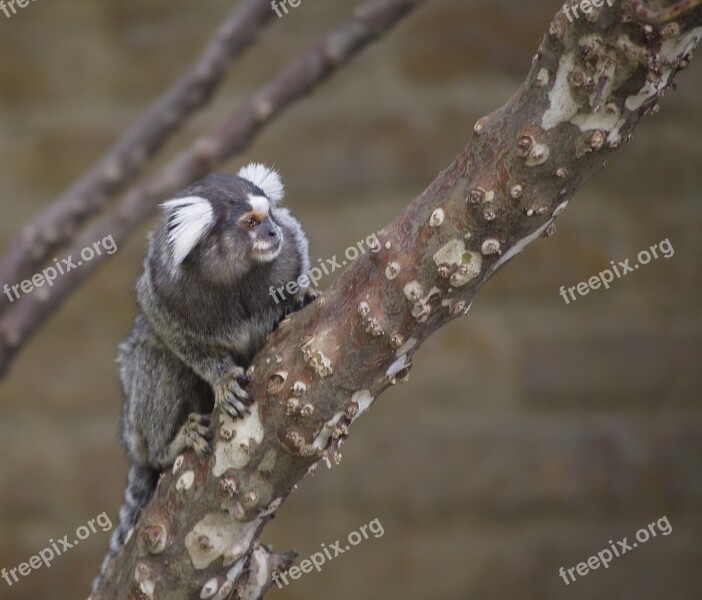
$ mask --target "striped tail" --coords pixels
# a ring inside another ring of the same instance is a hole
[[[152,497],[158,483],[159,471],[153,469],[132,464],[128,476],[128,481],[125,493],[125,503],[120,510],[118,526],[111,538],[109,551],[101,567],[100,573],[93,583],[92,591],[95,591],[102,581],[111,560],[118,555],[124,545],[127,534],[135,525],[142,510]]]

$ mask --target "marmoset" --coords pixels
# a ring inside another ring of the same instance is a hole
[[[307,286],[278,302],[268,290],[295,281],[309,270],[308,241],[298,221],[286,209],[279,206],[285,192],[278,173],[260,164],[250,164],[235,175],[213,174],[161,205],[163,215],[151,236],[143,273],[136,286],[140,311],[132,331],[119,348],[120,377],[126,397],[122,417],[122,435],[131,463],[123,508],[119,515],[119,525],[112,536],[109,553],[93,588],[97,588],[110,560],[122,549],[127,534],[154,492],[161,471],[171,466],[177,456],[190,447],[200,454],[210,454],[210,414],[216,404],[234,419],[248,413],[251,400],[246,391],[246,368],[269,334],[287,314],[304,306],[317,295]]]

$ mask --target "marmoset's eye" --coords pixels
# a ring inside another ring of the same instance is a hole
[[[246,227],[249,229],[253,229],[259,225],[259,221],[252,217],[249,217],[245,222]]]

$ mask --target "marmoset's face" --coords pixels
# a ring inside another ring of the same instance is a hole
[[[240,177],[225,175],[212,175],[188,190],[192,195],[171,201],[164,205],[167,211],[167,232],[174,268],[203,274],[209,280],[222,283],[234,282],[257,265],[269,263],[278,258],[283,245],[284,231],[274,218],[274,204],[259,187]]]
[[[260,196],[250,195],[245,204],[247,210],[237,218],[237,225],[246,235],[250,243],[249,254],[254,261],[263,263],[273,261],[278,255],[282,245],[282,230],[273,220],[270,214],[270,204],[267,198]]]
[[[207,274],[210,279],[221,282],[235,281],[256,266],[274,261],[280,254],[283,243],[283,232],[280,226],[275,222],[269,200],[253,191],[211,201],[216,220],[213,226],[194,250],[184,266],[194,268]]]

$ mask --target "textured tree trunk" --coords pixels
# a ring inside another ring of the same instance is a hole
[[[634,0],[602,6],[571,21],[563,10],[558,13],[543,40],[526,81],[505,106],[478,121],[468,146],[395,221],[378,233],[379,245],[353,263],[327,294],[306,309],[286,319],[271,336],[251,368],[251,392],[256,401],[250,416],[238,422],[218,413],[214,457],[204,462],[188,452],[162,477],[157,493],[93,600],[108,598],[184,599],[189,598],[259,598],[271,584],[271,571],[288,565],[292,556],[275,554],[257,540],[271,515],[325,454],[335,460],[349,427],[384,389],[407,378],[415,352],[432,332],[468,311],[475,294],[492,275],[533,240],[555,233],[555,222],[584,181],[604,166],[605,157],[629,139],[640,118],[656,111],[659,97],[672,86],[675,73],[687,64],[702,34],[702,11],[695,2],[661,3],[652,8]],[[522,259],[521,268],[536,270]]]

